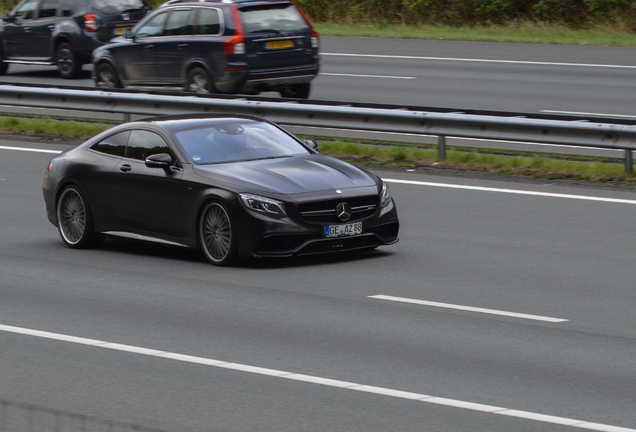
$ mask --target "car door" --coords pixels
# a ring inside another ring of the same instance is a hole
[[[163,36],[156,38],[155,51],[154,49],[156,65],[161,80],[163,84],[182,84],[182,73],[184,62],[189,55],[191,42],[191,17],[194,12],[190,9],[177,9],[172,11],[165,24]]]
[[[117,215],[121,223],[135,231],[174,237],[182,237],[180,194],[183,187],[181,180],[183,171],[175,165],[169,169],[150,168],[145,165],[145,160],[148,156],[156,154],[169,153],[176,162],[174,154],[165,139],[156,132],[147,130],[132,130],[128,142],[126,157],[121,160],[112,177],[113,191]]]
[[[53,47],[51,39],[52,34],[55,29],[60,4],[60,0],[43,0],[41,5],[37,14],[37,18],[32,21],[31,28],[32,39],[34,44],[33,51],[34,57],[44,60],[48,60],[53,58]]]
[[[156,65],[155,55],[156,45],[163,35],[163,31],[169,12],[167,11],[155,15],[136,29],[135,30],[133,43],[120,46],[117,51],[118,61],[124,72],[125,78],[128,84],[146,84],[150,85],[160,83],[160,75]]]
[[[11,13],[8,20],[5,19],[4,30],[7,51],[6,58],[30,58],[35,56],[35,45],[33,40],[32,27],[34,19],[40,0],[23,0]]]

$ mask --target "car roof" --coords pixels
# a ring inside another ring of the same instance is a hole
[[[161,8],[173,5],[178,5],[184,3],[216,3],[231,4],[254,3],[260,3],[264,0],[169,0],[158,7]],[[267,3],[289,3],[289,0],[267,0]]]

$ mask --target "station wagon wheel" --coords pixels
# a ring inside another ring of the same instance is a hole
[[[214,88],[211,79],[209,75],[205,69],[197,67],[193,69],[188,73],[186,86],[185,87],[185,91],[189,92],[200,93],[214,93]]]
[[[199,236],[202,249],[207,259],[213,264],[219,266],[225,266],[229,265],[236,259],[237,251],[235,232],[231,219],[227,210],[221,203],[215,202],[211,202],[206,205],[202,213],[199,225]]]
[[[95,82],[97,87],[106,88],[121,88],[123,87],[119,78],[115,70],[110,64],[106,63],[100,63],[97,67],[95,73]]]
[[[69,247],[74,248],[81,249],[97,245],[103,240],[102,236],[96,234],[93,230],[93,223],[91,214],[85,198],[80,189],[74,186],[68,186],[61,194],[58,200],[57,207],[57,223],[60,234],[63,240]]]
[[[71,45],[65,42],[59,45],[56,50],[56,62],[59,73],[64,79],[70,79],[78,77],[82,67],[82,65],[79,61]]]

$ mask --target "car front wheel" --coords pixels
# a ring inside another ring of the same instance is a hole
[[[86,200],[80,189],[75,186],[68,186],[61,194],[58,200],[57,207],[57,223],[60,234],[64,242],[71,248],[82,249],[98,245],[104,238],[94,232],[92,217]]]
[[[56,50],[56,62],[60,76],[66,79],[71,79],[76,78],[79,76],[82,66],[77,57],[72,47],[69,43],[61,43]]]
[[[122,84],[115,70],[110,64],[106,63],[102,63],[97,66],[95,73],[95,83],[97,87],[104,88],[122,88]]]
[[[187,82],[185,88],[185,92],[204,93],[214,93],[214,88],[211,79],[209,75],[205,69],[197,67],[193,69],[188,73],[187,78]]]
[[[204,207],[199,224],[199,237],[202,249],[207,259],[213,264],[219,266],[226,266],[230,265],[236,260],[237,252],[237,247],[234,227],[229,213],[225,206],[218,202],[211,202]]]

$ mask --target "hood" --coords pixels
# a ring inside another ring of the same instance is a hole
[[[304,156],[297,156],[284,158],[195,166],[194,171],[198,175],[254,191],[272,192],[278,194],[288,195],[329,190],[372,186],[376,184],[375,179],[365,172],[351,165],[324,155],[315,154]]]

